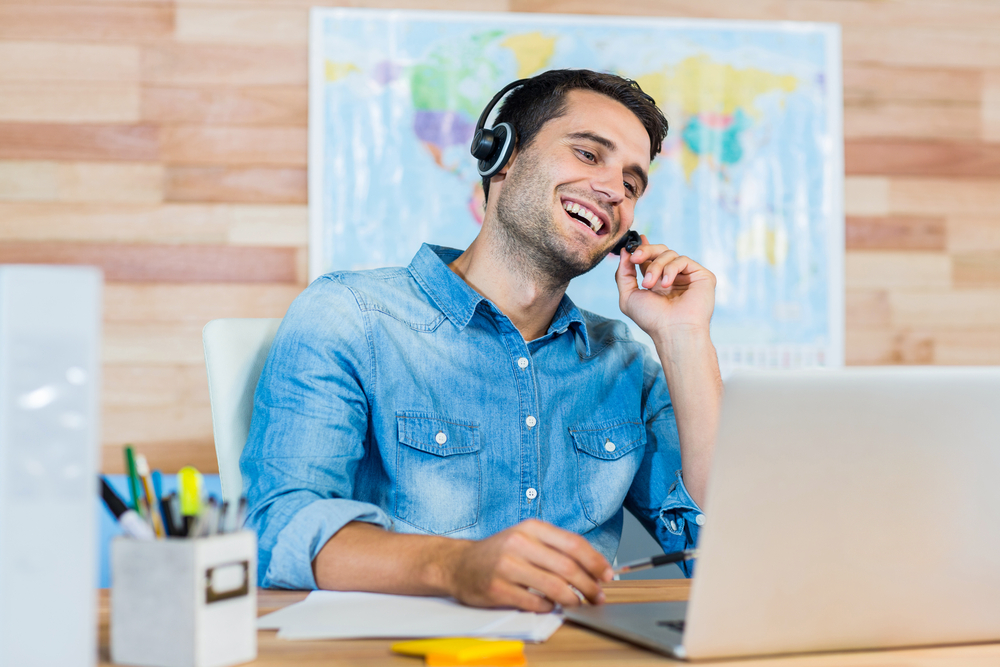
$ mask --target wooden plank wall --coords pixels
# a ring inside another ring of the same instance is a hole
[[[307,0],[1,0],[0,5],[0,262],[82,262],[103,266],[106,274],[103,422],[104,469],[121,470],[120,446],[133,441],[164,471],[192,462],[208,472],[216,468],[200,333],[213,317],[279,317],[306,282],[307,204]],[[847,188],[847,360],[853,364],[1000,364],[1000,4],[994,0],[656,0],[613,3],[602,0],[347,0],[352,6],[666,16],[839,22],[843,28]]]

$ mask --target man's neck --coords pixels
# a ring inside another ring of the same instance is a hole
[[[449,268],[460,277],[475,291],[492,302],[517,327],[525,341],[531,341],[546,334],[568,285],[552,285],[541,272],[533,270],[501,250],[500,244],[492,243],[482,232],[473,242],[466,251],[450,264]]]

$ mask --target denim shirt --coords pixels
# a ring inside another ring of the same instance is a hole
[[[582,535],[610,561],[616,556],[625,505],[668,552],[693,547],[703,518],[683,485],[676,423],[662,368],[646,346],[632,339],[625,324],[580,310],[564,295],[546,335],[527,343],[509,319],[447,267],[461,251],[424,245],[408,267],[332,273],[320,277],[293,302],[277,333],[256,390],[252,423],[240,464],[249,505],[247,522],[259,535],[259,584],[264,587],[315,589],[311,563],[328,540],[349,521],[370,522],[398,532],[482,539],[532,517]]]

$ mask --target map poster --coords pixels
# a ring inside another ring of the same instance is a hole
[[[712,333],[724,374],[741,367],[839,366],[843,364],[843,161],[842,94],[839,26],[829,24],[572,16],[316,8],[311,15],[310,72],[310,277],[330,271],[407,265],[423,241],[463,249],[477,236],[483,218],[483,192],[469,148],[478,115],[495,92],[508,82],[555,68],[583,68],[616,73],[637,81],[659,103],[670,123],[668,138],[651,168],[649,189],[637,206],[633,228],[708,267],[718,278]],[[581,308],[627,321],[638,338],[649,341],[618,309],[614,259],[606,259],[593,271],[572,281],[568,294]]]

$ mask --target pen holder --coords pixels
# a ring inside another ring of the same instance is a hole
[[[221,667],[251,661],[257,656],[256,603],[256,574],[257,554],[256,535],[249,530],[196,539],[172,538],[148,541],[119,537],[112,542],[111,641],[112,662],[153,667]]]

